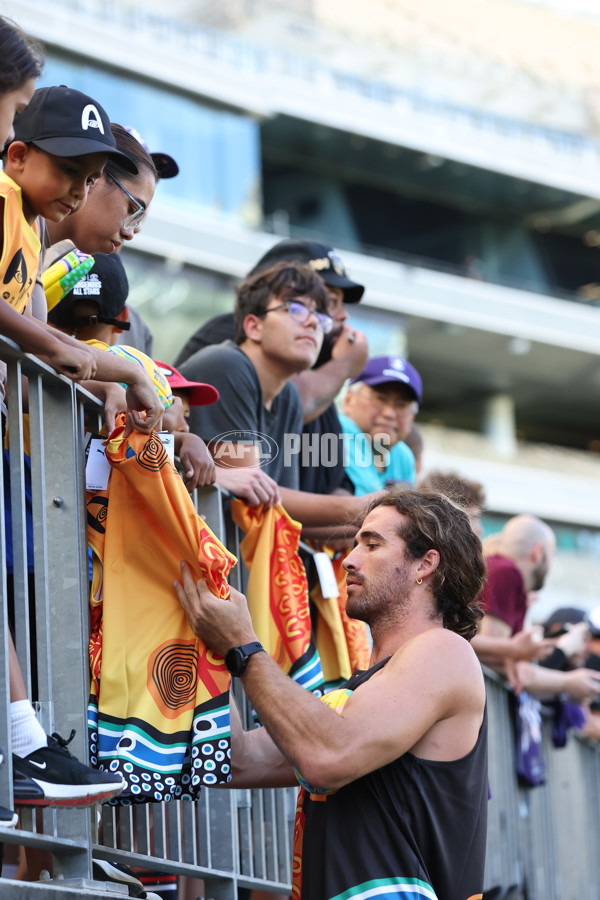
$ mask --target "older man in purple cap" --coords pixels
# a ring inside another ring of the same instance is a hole
[[[393,356],[378,356],[370,359],[362,372],[352,379],[343,403],[343,415],[339,416],[345,439],[345,463],[346,470],[355,487],[355,495],[360,496],[380,490],[394,482],[406,482],[411,485],[415,482],[415,461],[412,452],[404,442],[411,429],[422,395],[422,381],[418,372],[407,360]]]

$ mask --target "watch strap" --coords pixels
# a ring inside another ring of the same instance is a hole
[[[264,651],[264,647],[262,645],[259,641],[254,641],[244,645],[240,645],[239,648],[248,658],[252,655],[257,652]]]

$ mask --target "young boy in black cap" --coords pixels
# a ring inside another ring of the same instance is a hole
[[[30,104],[15,120],[15,138],[4,152],[4,169],[0,174],[0,279],[4,304],[0,304],[0,332],[48,361],[59,371],[75,379],[89,378],[95,372],[95,359],[92,353],[38,322],[20,315],[25,310],[35,282],[41,246],[36,223],[38,215],[57,223],[85,204],[89,187],[100,174],[109,157],[118,157],[126,167],[136,172],[135,164],[117,150],[107,114],[93,99],[77,91],[62,86],[41,89],[35,92]]]
[[[4,199],[4,210],[10,209],[13,225],[21,229],[21,244],[13,241],[13,255],[5,249],[0,260],[0,280],[4,261],[9,260],[8,268],[17,272],[13,292],[20,306],[26,305],[34,285],[40,248],[35,218],[39,215],[50,221],[59,222],[85,203],[90,183],[100,175],[108,159],[118,160],[121,166],[133,174],[137,173],[136,163],[118,149],[108,116],[102,107],[89,96],[65,86],[37,90],[28,107],[16,117],[14,125],[15,138],[4,153],[6,179],[0,178],[0,202]],[[107,356],[43,324],[39,328],[46,328],[46,334],[62,340],[72,354],[78,354],[88,361],[88,373],[64,371],[76,380],[92,377],[97,382],[104,382],[93,391],[105,402],[105,414],[109,431],[113,428],[116,409],[114,391],[110,404],[106,382],[118,382],[127,385],[127,397],[117,399],[120,409],[127,409],[130,425],[147,433],[157,424],[161,411],[154,388],[142,368],[125,360]],[[27,346],[44,359],[44,350]],[[0,303],[0,334],[3,330],[2,307]],[[27,260],[22,250],[26,243],[28,247]],[[10,300],[11,294],[8,288],[4,299]],[[8,334],[22,344],[16,335]],[[22,294],[19,281],[25,286]],[[47,360],[57,367],[53,359]]]

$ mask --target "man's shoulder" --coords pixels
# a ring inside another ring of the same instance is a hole
[[[174,364],[181,369],[184,363],[200,350],[206,347],[223,343],[226,340],[233,340],[235,329],[233,313],[227,313],[215,317],[202,325],[188,340],[176,358]]]
[[[227,340],[221,343],[204,347],[196,352],[181,364],[180,371],[187,377],[195,377],[197,372],[201,372],[205,375],[210,368],[215,366],[217,371],[223,371],[225,366],[227,370],[255,372],[254,366],[245,353],[233,341]]]
[[[429,661],[437,659],[441,656],[458,660],[476,659],[475,653],[469,642],[462,636],[448,628],[435,626],[427,628],[406,640],[402,641],[398,647],[391,655],[381,670],[388,677],[394,678],[394,669],[398,666],[405,666],[408,658],[412,660],[419,658],[424,658]]]
[[[432,627],[424,630],[412,638],[400,647],[393,656],[392,660],[404,650],[409,649],[413,652],[424,653],[429,653],[435,648],[454,655],[469,656],[474,653],[469,641],[455,631],[445,627]]]
[[[522,576],[516,564],[510,558],[497,554],[492,554],[486,558],[486,565],[488,582],[496,578],[513,579],[518,582],[522,580]]]
[[[481,666],[470,643],[457,633],[443,627],[431,627],[405,641],[393,653],[385,665],[369,679],[370,691],[390,697],[403,696],[407,687],[420,693],[430,691],[443,703],[451,702],[452,708],[479,705],[484,689],[484,684]],[[363,694],[363,703],[368,699]]]
[[[448,687],[454,692],[457,686],[470,691],[470,684],[478,690],[481,673],[481,666],[469,641],[457,633],[447,628],[436,627],[425,630],[404,644],[391,658],[390,676],[393,676],[394,669],[419,662],[424,665],[424,678],[431,676],[431,681],[441,679],[442,685],[447,677],[452,676]],[[435,667],[431,664],[435,659]]]

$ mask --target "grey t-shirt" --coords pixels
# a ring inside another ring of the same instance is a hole
[[[218,438],[234,443],[257,440],[261,451],[261,468],[282,487],[299,489],[300,441],[303,418],[300,394],[294,383],[289,381],[274,399],[270,411],[264,407],[262,390],[256,370],[247,355],[231,340],[209,346],[198,351],[181,364],[180,371],[188,380],[210,383],[219,390],[220,398],[215,404],[199,407],[192,407],[189,422],[191,431],[208,443]]]

